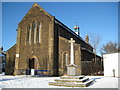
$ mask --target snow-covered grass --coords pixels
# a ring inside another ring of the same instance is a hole
[[[54,81],[54,79],[58,79],[61,77],[34,77],[18,76],[10,76],[0,75],[0,88],[70,88],[68,87],[55,86],[51,86],[47,83]],[[88,87],[85,88],[118,88],[118,78],[114,77],[110,77],[98,76],[85,76],[93,79],[95,79],[95,81]]]

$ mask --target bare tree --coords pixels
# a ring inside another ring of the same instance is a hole
[[[96,54],[100,44],[101,39],[100,35],[95,34],[91,34],[89,35],[90,37],[90,42],[93,47],[94,56],[93,61],[93,65],[92,66],[93,72],[96,72],[97,70],[96,63],[97,65],[97,58]]]
[[[92,44],[95,55],[97,51],[100,44],[101,39],[100,35],[94,34],[90,34],[90,43]]]
[[[117,47],[120,47],[120,45],[118,46],[119,45],[115,42],[110,41],[108,42],[104,45],[103,45],[101,49],[102,49],[102,53],[114,53],[118,52],[119,48]]]

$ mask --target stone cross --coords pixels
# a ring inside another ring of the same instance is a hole
[[[73,64],[74,66],[74,49],[73,44],[75,41],[75,39],[74,41],[72,37],[71,40],[68,42],[71,43],[71,59],[70,64],[72,65]]]

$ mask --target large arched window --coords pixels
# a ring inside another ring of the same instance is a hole
[[[31,44],[31,36],[32,26],[30,24],[29,28],[30,32],[29,30],[29,44]]]
[[[29,26],[27,26],[26,30],[27,28],[27,32],[26,35],[27,33],[26,41],[29,42]]]
[[[38,23],[38,38],[37,36],[38,40],[38,43],[42,42],[41,41],[41,27],[42,27],[41,23]]]
[[[27,28],[27,35],[26,40],[30,45],[31,41],[31,25],[28,25]]]
[[[33,30],[32,31],[33,35],[32,33],[33,39],[32,41],[35,43],[36,43],[36,36],[37,26],[37,22],[35,21],[34,20],[32,24]]]

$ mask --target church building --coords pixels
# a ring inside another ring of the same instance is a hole
[[[6,74],[15,75],[28,75],[30,74],[29,69],[34,69],[35,70],[35,74],[38,74],[42,72],[50,76],[56,76],[67,75],[67,67],[70,63],[71,54],[70,51],[70,44],[69,42],[71,38],[75,41],[73,45],[74,49],[74,62],[76,66],[77,64],[77,75],[89,75],[100,72],[102,68],[102,66],[101,57],[93,53],[93,48],[90,44],[88,34],[86,37],[86,41],[82,39],[80,35],[79,28],[77,25],[74,27],[74,31],[69,28],[60,21],[46,11],[36,3],[34,3],[34,4],[18,25],[17,34],[16,44],[8,50],[7,49],[6,56]]]

